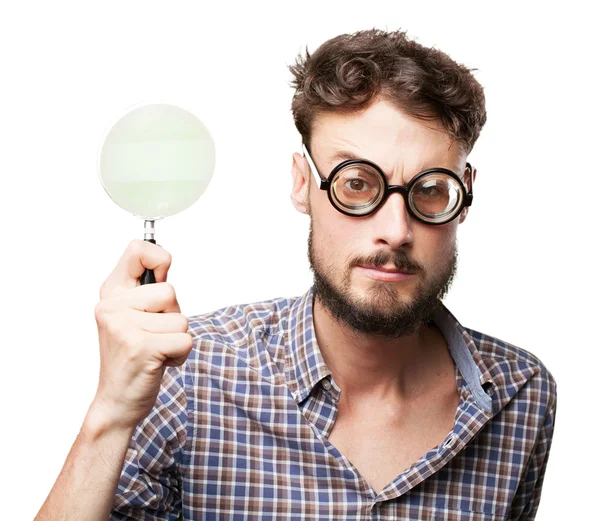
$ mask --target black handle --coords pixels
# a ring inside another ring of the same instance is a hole
[[[151,284],[156,283],[156,282],[153,270],[145,269],[144,273],[142,275],[139,280],[140,280],[140,285]],[[146,241],[156,244],[156,241],[153,239],[143,239]]]

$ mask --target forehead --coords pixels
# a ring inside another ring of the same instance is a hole
[[[359,113],[349,114],[330,113],[318,114],[313,123],[311,141],[311,151],[313,158],[321,164],[331,169],[342,161],[349,159],[367,159],[379,165],[389,178],[408,179],[427,168],[442,167],[450,169],[458,173],[465,169],[466,157],[458,142],[453,141],[438,121],[422,121],[407,115],[387,101],[378,101]]]

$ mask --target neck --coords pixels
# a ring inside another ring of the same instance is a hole
[[[342,390],[341,396],[345,403],[360,401],[364,403],[372,401],[394,403],[411,402],[425,391],[433,370],[438,369],[444,356],[449,356],[444,338],[437,328],[425,324],[412,334],[397,338],[390,339],[358,332],[333,317],[316,297],[313,306],[313,318],[317,341],[325,362],[331,371],[337,384]]]

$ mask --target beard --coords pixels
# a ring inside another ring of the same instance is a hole
[[[314,251],[313,242],[312,217],[311,219],[308,246],[308,254],[311,270],[314,276],[314,295],[334,319],[345,324],[354,332],[394,339],[414,333],[420,326],[429,322],[433,313],[440,305],[440,301],[448,292],[456,273],[458,258],[456,242],[440,270],[428,277],[423,267],[411,259],[405,251],[386,252],[380,251],[368,258],[358,259],[352,262],[338,287],[335,282],[334,274],[336,270],[333,266],[325,267]],[[392,283],[383,281],[374,281],[363,299],[354,298],[351,291],[350,270],[353,266],[364,265],[380,267],[392,263],[398,270],[411,270],[422,276],[415,289],[412,296],[402,297]]]

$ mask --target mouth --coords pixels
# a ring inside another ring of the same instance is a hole
[[[381,267],[367,266],[357,266],[361,272],[370,277],[377,280],[392,281],[397,281],[406,280],[412,277],[415,273],[414,271],[406,269],[399,269],[395,267],[389,267],[385,266]]]
[[[362,265],[358,266],[364,269],[368,269],[380,271],[387,273],[395,273],[414,274],[414,270],[404,269],[399,269],[394,266],[384,266],[380,267],[364,265]]]

